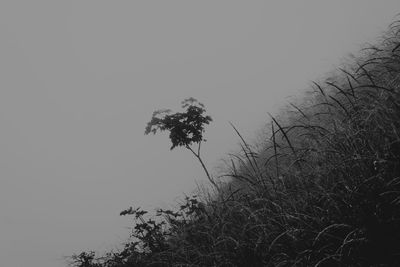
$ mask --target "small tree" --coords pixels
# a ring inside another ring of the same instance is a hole
[[[207,115],[204,115],[205,111],[204,105],[196,100],[197,99],[191,97],[181,102],[181,107],[187,111],[181,113],[179,112],[171,114],[171,110],[167,109],[158,110],[153,113],[151,121],[149,121],[145,130],[145,134],[153,133],[154,134],[158,131],[169,131],[169,137],[172,143],[171,149],[182,146],[189,150],[199,161],[206,174],[208,179],[214,187],[218,190],[218,187],[216,183],[209,173],[200,155],[201,146],[201,142],[206,141],[203,137],[204,130],[204,126],[212,121],[211,117]],[[193,149],[193,144],[197,144],[197,149]]]

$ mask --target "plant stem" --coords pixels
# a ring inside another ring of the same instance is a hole
[[[219,191],[219,187],[218,186],[213,179],[209,173],[207,168],[206,167],[202,159],[201,160],[200,151],[200,142],[199,144],[198,153],[195,152],[191,147],[187,145],[186,148],[191,151],[194,156],[198,159],[202,167],[206,174],[208,179],[215,188]]]

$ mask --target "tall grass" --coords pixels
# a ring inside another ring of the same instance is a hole
[[[261,149],[256,150],[242,138],[239,131],[232,125],[241,142],[241,152],[231,156],[229,169],[224,175],[230,177],[230,182],[223,185],[218,196],[210,198],[188,197],[176,211],[161,210],[153,217],[140,210],[126,210],[123,214],[134,216],[137,220],[131,239],[122,250],[99,257],[90,252],[72,256],[71,261],[73,266],[106,267],[149,266],[400,266],[400,22],[396,21],[390,27],[379,44],[363,49],[355,62],[343,67],[326,79],[312,84],[304,100],[289,104],[286,113],[276,117],[270,116],[269,130]]]

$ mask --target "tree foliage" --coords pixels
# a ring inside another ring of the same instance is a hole
[[[207,115],[204,115],[205,111],[204,105],[193,98],[188,98],[181,102],[182,108],[187,110],[184,112],[178,112],[171,114],[171,110],[168,109],[158,110],[154,112],[152,118],[146,127],[145,134],[153,133],[154,134],[158,131],[169,131],[169,137],[172,143],[171,150],[178,146],[182,146],[187,147],[195,143],[199,144],[203,139],[204,126],[212,121],[211,117]]]

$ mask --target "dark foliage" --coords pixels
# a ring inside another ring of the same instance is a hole
[[[191,145],[193,143],[200,143],[203,139],[204,125],[209,124],[212,120],[210,116],[204,116],[203,113],[205,112],[204,105],[200,103],[194,98],[184,99],[182,103],[182,108],[186,108],[186,112],[170,114],[171,110],[159,110],[154,112],[151,120],[146,127],[145,134],[151,133],[155,134],[158,130],[163,131],[169,131],[170,133],[169,137],[172,143],[171,150],[178,146],[182,146],[186,147]]]

